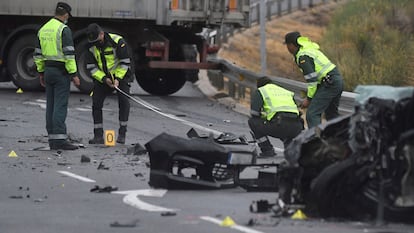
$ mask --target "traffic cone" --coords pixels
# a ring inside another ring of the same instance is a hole
[[[23,91],[21,88],[18,88],[16,92],[16,93],[20,94],[24,92]]]
[[[307,217],[300,209],[296,211],[291,217],[291,219],[302,220],[308,219],[307,218]]]
[[[235,222],[231,219],[232,218],[228,216],[226,217],[225,217],[221,224],[221,226],[227,227],[234,226],[235,224]]]
[[[18,157],[18,156],[13,149],[8,155],[8,157]]]

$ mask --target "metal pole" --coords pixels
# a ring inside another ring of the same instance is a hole
[[[266,75],[267,67],[266,48],[266,34],[265,27],[266,19],[265,15],[266,9],[265,0],[261,0],[260,3],[260,37],[261,41],[260,44],[261,64],[261,73],[262,75]]]

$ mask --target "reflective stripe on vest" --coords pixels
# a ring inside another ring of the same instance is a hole
[[[268,84],[263,86],[258,89],[261,94],[263,101],[263,110],[265,115],[262,117],[270,121],[277,112],[290,112],[294,113],[299,114],[296,104],[293,99],[294,93],[278,86],[274,84]]]

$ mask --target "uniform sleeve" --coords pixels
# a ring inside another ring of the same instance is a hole
[[[35,48],[33,56],[34,61],[36,65],[36,68],[39,73],[43,73],[44,71],[45,63],[41,48],[39,39],[37,36]]]
[[[301,70],[308,85],[307,90],[307,96],[309,99],[313,98],[317,88],[317,72],[315,71],[315,67],[314,60],[310,57],[306,55],[302,56],[300,56],[298,60],[298,65]]]
[[[99,67],[95,58],[93,54],[93,48],[94,48],[93,46],[89,48],[88,53],[86,53],[86,61],[87,65],[86,67],[89,71],[93,78],[102,83],[103,83],[103,79],[104,79],[106,75],[105,74]]]
[[[118,42],[116,49],[116,54],[119,61],[118,67],[116,69],[115,73],[115,77],[119,79],[123,79],[125,76],[131,64],[131,60],[128,53],[128,47],[124,39],[120,39]]]
[[[77,67],[75,57],[75,49],[72,36],[72,33],[69,27],[65,27],[62,32],[62,49],[65,59],[65,67],[67,71],[70,75],[70,77],[76,76],[77,71]]]
[[[261,117],[261,113],[263,105],[263,100],[261,95],[259,91],[257,89],[253,94],[251,100],[251,102],[250,113],[252,117]]]

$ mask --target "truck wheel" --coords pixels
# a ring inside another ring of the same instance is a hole
[[[93,80],[91,75],[89,71],[86,67],[87,63],[86,58],[89,51],[89,44],[86,40],[82,40],[76,47],[76,57],[78,73],[78,76],[80,80],[80,85],[78,88],[82,93],[86,93],[88,94],[92,91],[93,87]]]
[[[35,46],[36,39],[36,35],[27,35],[20,38],[13,43],[11,48],[9,54],[7,66],[10,74],[11,74],[11,79],[16,86],[23,89],[28,91],[41,90],[43,89],[40,83],[35,63],[34,64],[33,54]]]
[[[186,77],[182,70],[172,69],[147,69],[145,70],[141,70],[137,72],[137,81],[141,88],[147,92],[153,95],[161,95],[159,96],[169,95],[174,93],[181,89],[184,85],[186,81]]]

